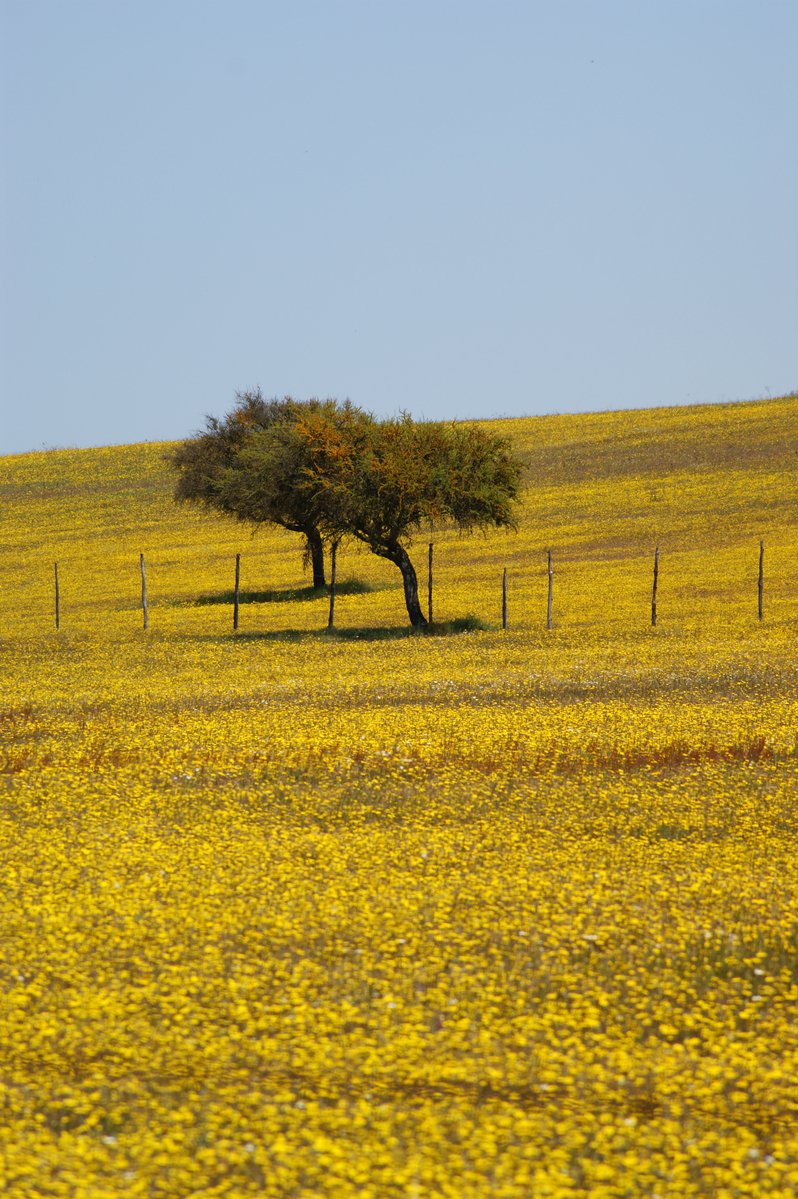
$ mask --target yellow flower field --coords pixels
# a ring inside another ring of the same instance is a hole
[[[9,1196],[132,1197],[552,1197],[795,1196],[798,1182],[798,397],[749,404],[501,421],[528,464],[520,531],[467,539],[435,532],[435,619],[477,618],[481,631],[409,637],[399,572],[370,555],[341,547],[335,636],[326,635],[327,599],[306,592],[297,540],[277,530],[257,532],[173,502],[164,444],[62,451],[0,458],[0,1190]],[[239,631],[233,634],[230,595],[238,551],[244,592]],[[546,630],[546,549],[554,560],[554,628]],[[658,625],[650,626],[653,551],[660,546]],[[149,629],[141,627],[139,553],[147,560]],[[764,621],[756,618],[759,540],[765,543]],[[509,629],[501,630],[501,569],[509,568]],[[426,539],[413,550],[426,596]],[[54,627],[54,561],[59,562],[60,630]]]

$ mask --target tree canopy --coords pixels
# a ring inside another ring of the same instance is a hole
[[[514,510],[520,487],[521,467],[507,440],[473,423],[414,422],[409,415],[381,421],[346,401],[264,400],[259,391],[239,396],[237,405],[221,422],[209,417],[205,431],[182,443],[172,457],[180,475],[175,496],[197,501],[255,523],[268,521],[303,534],[314,569],[314,586],[324,583],[323,545],[350,536],[395,565],[401,572],[408,615],[415,628],[427,624],[419,602],[417,575],[408,551],[417,533],[452,524],[463,532],[490,527],[514,527]]]
[[[305,464],[300,446],[281,437],[280,432],[294,424],[303,412],[323,414],[326,421],[334,424],[338,411],[352,411],[350,404],[339,405],[334,401],[298,401],[289,397],[265,400],[258,390],[237,395],[237,405],[221,420],[208,416],[205,430],[182,442],[170,458],[179,475],[174,498],[201,503],[253,524],[272,523],[302,535],[305,542],[305,559],[312,564],[314,587],[325,586],[323,537],[314,511],[299,488]],[[265,466],[254,488],[247,472],[245,450],[256,439]]]
[[[332,541],[349,535],[396,565],[402,574],[407,611],[413,626],[422,627],[427,623],[419,603],[417,575],[408,551],[415,534],[451,523],[463,531],[492,526],[514,527],[514,507],[520,487],[520,467],[507,441],[476,425],[413,422],[407,414],[398,419],[377,421],[358,410],[339,411],[331,422],[325,409],[306,409],[276,433],[284,447],[292,446],[289,456],[304,460],[297,496]],[[241,455],[242,474],[248,481],[257,504],[260,485],[266,485],[271,467],[271,437],[254,437]]]

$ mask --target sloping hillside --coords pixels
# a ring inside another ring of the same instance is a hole
[[[335,637],[326,635],[326,600],[303,591],[299,545],[276,530],[257,534],[173,502],[162,444],[28,455],[0,460],[0,1096],[3,1110],[0,1191],[12,1199],[128,1196],[317,1199],[486,1199],[708,1198],[783,1199],[798,1192],[798,805],[798,516],[795,461],[798,401],[503,421],[528,466],[519,533],[466,539],[435,533],[435,617],[477,616],[489,627],[460,635],[408,636],[401,586],[385,562],[345,548]],[[245,594],[239,633],[233,633],[230,593],[238,550]],[[151,627],[141,627],[139,552],[146,553]],[[653,550],[661,547],[657,626],[650,624]],[[546,548],[554,559],[553,628],[546,629]],[[764,620],[756,614],[760,539],[765,543]],[[509,568],[509,629],[501,630],[501,574]],[[59,561],[61,629],[54,629],[54,561]],[[415,550],[425,584],[426,541]]]
[[[490,622],[496,619],[501,568],[509,565],[514,625],[540,624],[543,550],[553,547],[557,577],[557,614],[559,626],[643,621],[654,545],[662,547],[661,618],[665,625],[750,611],[759,540],[765,539],[769,618],[793,618],[798,568],[798,397],[781,399],[742,404],[508,420],[494,423],[516,446],[526,465],[526,493],[518,533],[463,539],[439,530],[432,535],[436,545],[436,612],[443,618],[471,613]],[[230,590],[234,553],[242,552],[244,590],[280,592],[305,584],[295,538],[267,528],[253,536],[249,528],[172,501],[173,476],[165,460],[168,445],[150,444],[89,450],[62,450],[0,459],[0,636],[49,630],[52,562],[60,561],[64,631],[96,631],[99,613],[107,633],[135,629],[139,552],[146,553],[153,609]],[[341,551],[342,571],[386,590],[341,600],[338,616],[342,626],[404,624],[404,612],[393,568],[352,546]],[[247,609],[249,631],[323,625],[324,600],[302,606],[273,603]],[[154,614],[153,627],[198,632],[219,627],[217,611],[181,608]],[[425,543],[414,552],[421,578],[426,560]]]

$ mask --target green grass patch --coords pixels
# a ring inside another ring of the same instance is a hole
[[[313,640],[366,641],[401,640],[413,637],[446,637],[474,631],[490,631],[492,627],[473,615],[467,616],[449,621],[435,622],[420,629],[407,625],[339,627],[332,629],[302,629],[288,628],[279,630],[232,632],[228,634],[212,635],[198,639],[218,642],[233,639],[243,642],[293,642]]]
[[[327,597],[329,593],[328,586],[316,588],[312,586],[305,586],[296,588],[269,589],[256,591],[250,590],[239,592],[239,604],[307,602]],[[367,594],[385,589],[384,585],[356,578],[349,578],[336,583],[336,596],[347,596]],[[226,591],[202,595],[193,601],[196,606],[219,605],[233,605],[236,596],[233,590]]]
[[[419,629],[409,625],[401,626],[390,626],[343,628],[324,631],[323,635],[341,640],[358,640],[365,641],[395,639],[417,636],[447,636],[476,631],[488,631],[490,626],[473,615],[443,622],[434,622]]]

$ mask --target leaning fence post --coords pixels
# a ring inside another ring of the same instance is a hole
[[[503,630],[507,630],[507,569],[505,565],[503,570],[502,587],[502,626]]]
[[[328,631],[332,631],[334,627],[334,608],[335,604],[336,570],[337,542],[333,541],[331,548],[331,557],[330,576],[329,599]]]
[[[428,548],[428,623],[432,625],[433,619],[433,543],[429,543]]]
[[[140,553],[140,560],[141,586],[141,600],[143,612],[143,626],[146,631],[148,628],[148,607],[145,562],[144,554]]]
[[[58,563],[54,562],[54,569],[55,603],[55,625],[57,631],[60,627],[60,597],[59,580]]]
[[[234,600],[233,625],[233,630],[237,632],[239,625],[240,586],[240,553],[237,553],[235,563],[235,577]]]
[[[547,612],[547,622],[546,626],[549,631],[552,627],[553,582],[552,551],[548,548],[547,555],[548,589]]]
[[[763,576],[764,554],[764,542],[760,540],[759,564],[758,587],[758,620],[763,621]]]
[[[657,594],[658,578],[659,556],[659,546],[655,548],[654,563],[652,596],[651,613],[651,622],[653,628],[657,623]]]

